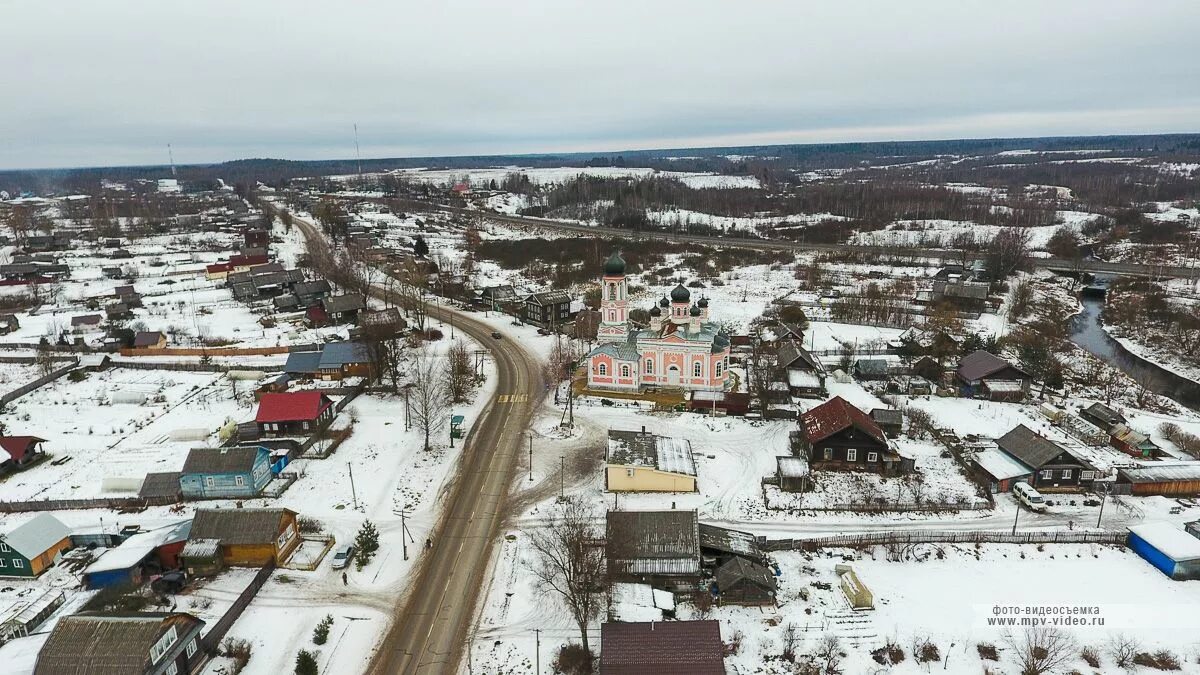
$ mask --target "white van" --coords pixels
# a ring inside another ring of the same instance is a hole
[[[1013,489],[1013,493],[1018,502],[1025,505],[1029,510],[1037,512],[1044,512],[1046,508],[1045,502],[1043,496],[1035,489],[1026,483],[1022,482],[1014,485]]]

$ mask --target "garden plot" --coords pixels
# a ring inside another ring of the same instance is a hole
[[[253,399],[244,394],[235,402],[230,384],[222,374],[112,369],[76,382],[64,377],[11,403],[7,424],[11,433],[33,434],[46,439],[45,450],[66,463],[44,462],[26,471],[10,475],[3,483],[5,499],[86,498],[135,494],[145,473],[180,470],[189,448],[204,441],[176,441],[180,431],[200,429],[215,433],[228,420],[240,421],[253,415]]]
[[[1022,629],[995,625],[994,605],[1096,607],[1105,625],[1064,627],[1080,646],[1092,645],[1102,653],[1101,672],[1119,671],[1104,651],[1110,638],[1119,632],[1136,638],[1145,650],[1170,649],[1182,659],[1193,658],[1183,672],[1200,672],[1194,660],[1200,620],[1193,609],[1200,600],[1200,583],[1174,582],[1134,554],[1122,548],[1094,545],[1019,546],[1015,545],[917,545],[889,552],[878,546],[861,556],[849,551],[826,551],[815,554],[779,553],[773,555],[780,569],[779,607],[765,610],[727,606],[712,610],[710,617],[721,621],[724,640],[741,634],[741,648],[725,663],[741,672],[790,673],[790,664],[779,662],[785,626],[795,624],[801,637],[798,653],[812,653],[827,633],[836,636],[847,655],[842,664],[846,673],[879,672],[869,652],[891,640],[905,650],[905,660],[887,671],[898,674],[927,672],[930,668],[914,661],[912,646],[917,638],[927,638],[937,646],[944,670],[952,672],[978,672],[989,663],[980,661],[977,644],[995,645],[1003,672],[1016,672],[1015,650],[1007,644],[1005,633],[1020,637]],[[834,566],[847,561],[874,595],[875,611],[852,612],[839,587]],[[683,605],[680,618],[698,618],[694,606]],[[1091,672],[1077,657],[1065,666]],[[828,590],[813,584],[829,584]]]

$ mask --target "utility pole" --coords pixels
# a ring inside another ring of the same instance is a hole
[[[1107,488],[1101,488],[1100,491],[1101,500],[1100,501],[1100,509],[1097,521],[1096,527],[1100,529],[1105,504],[1108,493]]]
[[[560,456],[560,499],[565,499],[565,456]]]
[[[410,533],[406,525],[406,509],[402,509],[398,512],[401,518],[402,530],[402,544],[403,560],[407,561],[408,559],[407,544],[412,538]]]
[[[453,432],[454,434],[453,425],[453,415],[450,415],[451,422],[450,426],[449,435],[450,447],[453,448],[454,446],[454,439]]]
[[[405,425],[406,431],[410,430],[409,405],[409,394],[410,386],[406,385],[404,389],[405,397]]]
[[[356,493],[353,476],[352,465],[349,461],[347,464],[349,471],[350,484],[352,492],[353,507],[356,511],[358,507],[357,504]]]
[[[529,440],[529,447],[528,451],[529,457],[529,481],[533,482],[532,465],[532,432],[529,432],[528,436]]]
[[[535,675],[540,675],[540,635],[541,629],[534,629],[535,635]]]
[[[1015,511],[1013,524],[1012,529],[1012,534],[1014,535],[1016,534],[1017,522],[1019,518],[1019,514],[1021,509],[1019,502],[1015,504],[1016,508]]]

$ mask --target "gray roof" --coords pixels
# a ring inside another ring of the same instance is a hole
[[[157,472],[147,474],[139,491],[139,497],[179,496],[181,491],[179,483],[181,472]]]
[[[602,354],[606,354],[618,360],[625,361],[638,361],[641,357],[634,343],[627,342],[614,342],[601,345],[593,349],[589,356]]]
[[[324,298],[322,304],[327,313],[338,313],[363,309],[366,306],[362,295],[352,294],[336,296]]]
[[[281,529],[281,523],[287,509],[279,508],[226,508],[222,509],[197,509],[192,524],[189,541],[199,539],[218,539],[225,545],[249,545],[274,543]]]
[[[606,546],[609,563],[613,568],[638,573],[691,574],[698,573],[700,554],[697,515],[695,511],[673,510],[669,511],[611,511],[607,512]]]
[[[205,448],[194,448],[189,451],[182,470],[182,474],[217,474],[251,472],[259,453],[266,451],[262,448],[255,446],[237,446],[235,447]]]
[[[1018,425],[996,441],[997,446],[1010,455],[1016,458],[1030,468],[1037,469],[1064,452],[1069,452],[1069,450],[1038,434],[1024,425]]]
[[[875,408],[870,411],[871,418],[880,424],[899,425],[903,424],[903,416],[901,411],[896,409],[880,408]]]
[[[320,354],[319,369],[340,369],[345,365],[366,363],[370,361],[367,347],[361,342],[336,342],[324,345]]]
[[[780,477],[787,478],[798,478],[806,476],[810,473],[808,462],[803,457],[789,456],[777,456],[777,472]]]
[[[657,457],[655,438],[654,434],[635,431],[611,430],[607,433],[609,440],[607,446],[606,463],[635,466],[655,466]]]
[[[217,539],[194,539],[190,537],[180,553],[180,557],[189,558],[210,558],[214,557],[218,554],[221,542]]]
[[[1185,482],[1200,481],[1200,462],[1185,462],[1181,463],[1120,469],[1118,478],[1123,478],[1132,483],[1155,483],[1181,481]]]
[[[293,352],[289,354],[284,367],[285,373],[304,374],[314,374],[319,372],[319,365],[321,360],[322,352],[318,351],[310,352]]]
[[[698,524],[698,531],[699,544],[701,548],[730,554],[755,558],[762,558],[762,552],[758,545],[756,537],[750,533],[707,524]]]
[[[566,304],[571,302],[572,298],[566,291],[560,290],[552,290],[532,294],[525,300],[541,306],[548,305]]]
[[[978,350],[962,358],[957,371],[960,377],[968,381],[980,380],[1006,368],[1011,367],[1023,373],[1020,368],[997,356],[982,350]]]
[[[185,616],[188,621],[203,626],[203,622],[190,614],[139,613],[135,614],[79,614],[65,617],[56,624],[39,653],[34,671],[35,675],[126,675],[147,672],[151,648],[166,629],[164,625],[174,616]],[[179,639],[183,639],[191,632],[190,628],[180,632]]]
[[[51,514],[42,512],[24,524],[0,536],[5,543],[18,553],[28,559],[35,558],[43,553],[62,540],[69,537],[71,530]]]
[[[747,581],[773,591],[777,588],[777,581],[773,573],[765,567],[747,560],[741,557],[734,557],[716,570],[716,579],[719,589],[727,589],[742,581]]]
[[[873,374],[881,374],[886,375],[889,370],[888,361],[883,359],[858,359],[854,365],[854,369],[858,372]]]
[[[781,368],[790,368],[809,369],[821,372],[825,371],[822,364],[809,352],[796,342],[790,339],[782,341],[778,348],[777,353],[776,365]]]
[[[1097,402],[1085,409],[1087,413],[1095,418],[1103,420],[1112,425],[1126,422],[1126,418],[1121,414],[1107,405]]]
[[[293,292],[297,295],[325,294],[331,292],[329,281],[322,279],[298,283],[293,287]]]

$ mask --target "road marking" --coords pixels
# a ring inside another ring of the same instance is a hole
[[[528,402],[528,394],[524,393],[516,393],[512,394],[502,394],[497,399],[499,403],[523,403]]]

